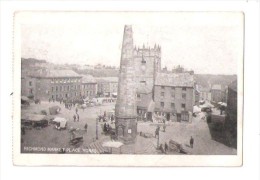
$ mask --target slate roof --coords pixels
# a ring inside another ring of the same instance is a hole
[[[40,71],[36,71],[30,75],[31,77],[48,78],[56,78],[73,77],[83,77],[72,70],[64,70],[54,69],[50,69],[52,70]]]
[[[118,77],[97,77],[96,80],[98,82],[118,82],[119,81]]]
[[[156,77],[155,84],[156,85],[161,86],[165,86],[182,87],[193,87],[194,85],[194,76],[189,73],[158,73]]]
[[[83,75],[82,77],[82,81],[83,85],[85,83],[97,83],[95,78],[91,75]]]
[[[46,77],[50,77],[54,78],[61,77],[83,77],[81,76],[72,70],[51,70],[48,72],[47,73]]]

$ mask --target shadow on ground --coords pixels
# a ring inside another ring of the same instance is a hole
[[[237,140],[232,139],[232,141],[230,136],[228,136],[228,132],[225,129],[223,123],[217,122],[207,122],[210,132],[212,140],[216,141],[225,145],[229,147],[236,148],[236,143],[231,143],[234,142]]]

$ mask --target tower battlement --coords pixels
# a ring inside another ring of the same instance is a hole
[[[136,47],[135,45],[134,50],[134,56],[159,56],[160,58],[161,54],[161,46],[155,44],[154,47],[151,48],[150,46],[146,47],[145,46],[144,44],[143,47]]]

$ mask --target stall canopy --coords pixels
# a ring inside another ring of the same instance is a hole
[[[62,128],[66,127],[67,120],[65,118],[57,117],[53,120],[53,121],[57,123],[60,123],[60,127]]]
[[[23,120],[34,121],[35,122],[45,120],[45,115],[33,114],[25,114],[21,116],[22,121]]]
[[[194,106],[193,108],[193,112],[196,113],[197,113],[201,112],[201,108],[197,107],[199,106]]]

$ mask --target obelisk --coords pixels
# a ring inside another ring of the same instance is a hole
[[[120,65],[119,80],[117,98],[115,109],[116,124],[116,134],[119,140],[123,141],[124,144],[130,144],[135,142],[137,131],[137,116],[136,95],[136,91],[135,72],[133,54],[133,36],[132,27],[129,25],[125,25],[124,30],[123,41],[122,45]]]

